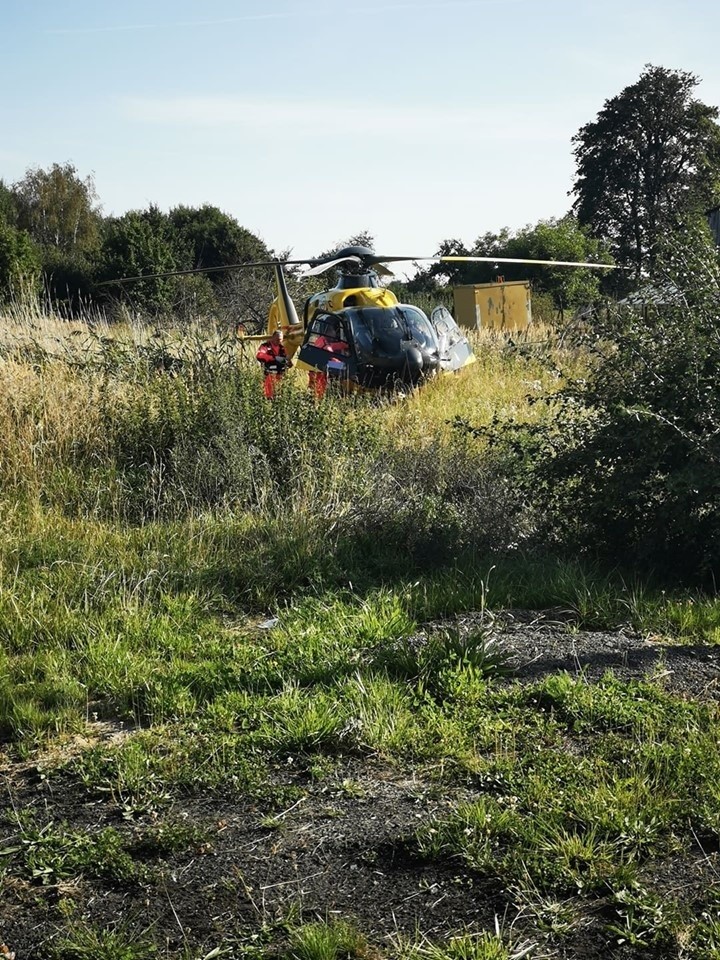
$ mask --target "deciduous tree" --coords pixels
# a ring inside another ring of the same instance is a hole
[[[659,239],[688,222],[699,218],[720,196],[720,128],[716,122],[718,110],[692,97],[699,78],[690,73],[648,65],[637,82],[606,102],[595,120],[581,128],[573,139],[577,173],[573,189],[575,197],[574,210],[580,223],[587,226],[595,237],[607,240],[617,263],[633,266],[637,273],[646,268],[652,271],[657,261]]]
[[[0,220],[8,224],[15,225],[17,220],[17,207],[15,195],[10,187],[0,178]]]
[[[55,163],[48,171],[38,168],[29,169],[23,179],[13,185],[18,211],[18,225],[27,231],[40,246],[47,248],[54,248],[66,254],[89,253],[97,244],[100,213],[93,177],[80,178],[75,167],[71,163],[59,164]]]
[[[189,250],[178,243],[177,233],[171,229],[168,217],[154,205],[143,211],[131,211],[120,217],[107,219],[104,224],[102,240],[98,260],[97,279],[103,281],[168,272],[185,268],[190,258]],[[132,286],[101,288],[130,298],[139,307],[157,310],[168,309],[172,306],[173,283],[165,277],[135,281]]]
[[[0,302],[11,297],[21,297],[27,293],[35,293],[38,288],[40,273],[40,254],[27,232],[18,229],[6,222],[0,216]]]
[[[206,204],[198,208],[179,206],[170,211],[169,224],[190,252],[190,260],[187,264],[187,268],[216,267],[257,260],[267,260],[271,255],[265,244],[253,233],[240,225],[235,218],[212,205]],[[227,272],[219,271],[207,275],[215,285],[228,278]]]

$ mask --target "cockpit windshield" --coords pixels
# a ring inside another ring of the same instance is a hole
[[[413,341],[425,348],[432,349],[436,347],[436,339],[430,322],[420,310],[410,306],[399,305],[390,307],[364,307],[344,311],[350,322],[354,338],[359,348],[368,353],[393,355],[397,353],[399,341]]]

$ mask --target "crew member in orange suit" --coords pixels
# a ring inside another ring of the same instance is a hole
[[[261,344],[255,357],[263,365],[264,377],[263,390],[265,398],[270,399],[274,398],[277,386],[286,370],[292,366],[283,344],[283,333],[279,330],[275,330],[269,339]]]
[[[341,333],[336,325],[333,329],[329,330],[329,336],[321,335],[315,338],[313,345],[334,355],[342,357],[348,355],[349,347],[347,343],[339,338]],[[328,378],[327,373],[323,371],[309,371],[308,378],[308,385],[317,399],[323,399],[327,388]]]

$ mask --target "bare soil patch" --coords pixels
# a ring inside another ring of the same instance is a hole
[[[594,916],[583,917],[570,937],[555,945],[534,928],[532,918],[508,915],[508,895],[498,884],[474,875],[460,861],[424,862],[414,857],[406,841],[422,824],[479,794],[471,783],[439,786],[428,769],[416,770],[370,758],[339,758],[318,778],[292,760],[273,772],[273,785],[282,801],[221,795],[177,796],[162,813],[163,821],[200,827],[203,838],[175,853],[147,854],[148,878],[123,884],[100,879],[80,879],[67,884],[11,876],[0,882],[0,941],[21,960],[49,957],[70,908],[75,921],[108,928],[121,919],[130,936],[151,938],[167,957],[204,957],[223,944],[231,957],[265,941],[280,920],[349,919],[381,950],[399,936],[440,939],[462,930],[494,929],[495,917],[543,945],[539,955],[560,957],[633,956],[627,947],[610,948],[598,931],[604,905],[598,900]],[[609,669],[622,679],[653,677],[674,693],[687,698],[717,699],[720,693],[720,651],[714,647],[670,645],[646,640],[629,630],[580,632],[571,629],[558,612],[539,615],[515,611],[498,618],[496,627],[513,660],[515,678],[527,683],[563,670],[595,682]],[[17,842],[19,816],[32,812],[36,821],[94,833],[112,826],[131,844],[141,838],[150,821],[126,819],[113,797],[94,795],[66,773],[43,778],[36,763],[5,763],[0,811],[0,850]],[[718,853],[699,849],[677,857],[647,880],[659,889],[680,886],[689,903],[720,876]],[[479,613],[461,619],[467,629],[480,622]],[[117,736],[114,728],[101,735]]]

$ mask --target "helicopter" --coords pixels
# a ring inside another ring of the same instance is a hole
[[[326,257],[300,260],[280,259],[244,263],[220,267],[198,268],[122,279],[105,283],[128,283],[135,280],[256,267],[273,268],[277,293],[269,309],[267,330],[264,335],[242,336],[248,342],[264,340],[278,330],[282,331],[288,360],[294,360],[297,368],[308,372],[310,384],[318,380],[325,385],[332,382],[344,391],[409,393],[438,374],[457,372],[476,361],[470,342],[445,306],[437,306],[428,317],[419,307],[402,303],[380,279],[394,276],[387,264],[406,261],[520,263],[539,265],[613,269],[609,264],[453,255],[427,257],[379,256],[363,245],[347,246]],[[300,317],[286,287],[285,268],[302,265],[299,277],[318,276],[336,267],[339,275],[335,286],[307,298]]]
[[[283,271],[276,267],[277,296],[270,313],[268,330],[283,329],[288,356],[297,356],[296,365],[313,379],[334,382],[346,390],[408,392],[439,373],[457,371],[475,360],[470,344],[446,307],[436,307],[429,317],[418,307],[400,302],[394,293],[380,282],[380,278],[394,275],[385,265],[390,258],[380,258],[364,246],[350,246],[338,251],[331,258],[314,263],[300,273],[301,277],[313,276],[338,268],[336,285],[306,299],[300,321],[286,292]]]

